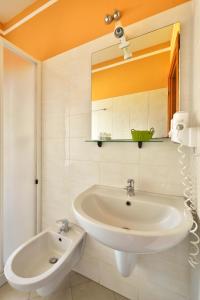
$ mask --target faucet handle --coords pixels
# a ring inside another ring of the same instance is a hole
[[[134,179],[129,178],[127,181],[127,183],[129,186],[133,186],[134,184]]]
[[[69,223],[68,219],[64,218],[56,221],[57,224],[61,224],[60,228],[60,232],[67,232],[69,229]]]
[[[64,218],[63,219],[57,220],[56,223],[57,223],[60,224],[58,223],[68,224],[69,223],[68,219]]]

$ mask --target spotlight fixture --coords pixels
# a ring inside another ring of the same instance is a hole
[[[120,20],[121,16],[121,12],[119,10],[115,10],[113,16],[114,20],[116,21]]]
[[[106,24],[111,24],[113,20],[118,21],[121,17],[121,12],[119,10],[115,10],[113,14],[111,15],[107,14],[104,18],[104,20]]]
[[[111,15],[106,15],[104,19],[105,23],[107,24],[111,24],[113,20],[113,16]]]

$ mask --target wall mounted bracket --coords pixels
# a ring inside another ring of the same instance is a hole
[[[121,143],[125,143],[123,142],[128,143],[126,142],[131,143],[136,143],[138,144],[138,148],[141,149],[143,147],[143,143],[147,143],[151,142],[149,143],[156,142],[163,142],[163,139],[159,139],[155,138],[156,139],[152,139],[148,141],[142,142],[144,141],[134,141],[131,139],[123,139],[119,140],[121,139],[104,140],[86,140],[86,142],[92,142],[97,144],[97,146],[101,148],[103,145],[103,143],[117,143],[115,142]]]
[[[98,147],[102,147],[103,143],[104,142],[106,141],[99,141],[101,140],[97,141],[96,140]],[[140,148],[141,150],[143,143],[142,141],[138,141],[137,144],[138,142],[138,148]],[[107,140],[106,142],[108,142]]]
[[[102,147],[103,142],[101,141],[97,141],[97,143],[98,147]]]

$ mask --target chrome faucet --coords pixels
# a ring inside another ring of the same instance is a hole
[[[134,180],[132,179],[128,179],[127,182],[127,186],[125,188],[126,192],[127,190],[127,194],[129,197],[133,197],[135,194],[134,184]]]
[[[60,224],[60,227],[58,232],[59,234],[68,232],[70,228],[69,225],[69,221],[66,219],[61,219],[55,222],[58,224]]]

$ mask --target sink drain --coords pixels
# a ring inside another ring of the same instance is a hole
[[[55,264],[58,260],[59,259],[55,257],[51,257],[49,260],[50,265],[51,264]]]

